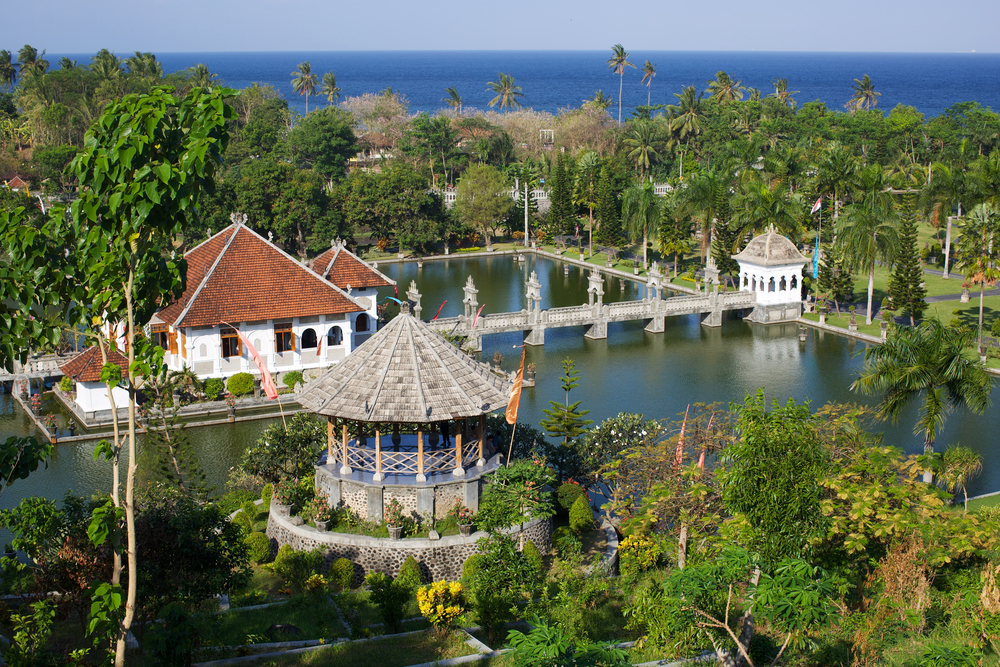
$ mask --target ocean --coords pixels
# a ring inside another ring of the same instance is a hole
[[[444,108],[445,88],[456,87],[466,108],[486,108],[493,95],[485,90],[500,72],[511,74],[523,91],[522,105],[551,113],[578,106],[600,88],[614,99],[616,117],[620,78],[608,68],[609,51],[418,51],[157,53],[167,73],[204,63],[232,88],[244,88],[255,82],[272,85],[284,95],[292,108],[305,112],[305,99],[292,91],[291,74],[301,62],[308,61],[320,81],[325,72],[334,72],[343,97],[389,89],[401,91],[409,101],[411,112],[433,112]],[[747,86],[759,88],[764,96],[774,91],[772,80],[785,77],[799,104],[820,99],[832,110],[841,110],[851,96],[853,81],[868,73],[881,96],[877,107],[887,112],[898,104],[911,105],[931,118],[957,102],[976,101],[995,110],[1000,109],[1000,54],[957,53],[953,54],[634,51],[629,59],[637,68],[625,71],[622,97],[624,117],[647,100],[647,87],[641,83],[643,63],[648,59],[657,67],[651,91],[651,104],[673,104],[682,88],[693,84],[703,91],[718,70],[724,70]],[[310,96],[310,110],[328,104],[324,96]],[[67,54],[82,64],[89,63],[93,54]],[[62,54],[47,54],[53,66]]]

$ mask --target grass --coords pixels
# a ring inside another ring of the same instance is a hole
[[[968,503],[968,508],[970,512],[974,512],[986,507],[991,507],[1000,505],[1000,494],[989,496],[989,497],[974,499],[975,500],[970,499]]]
[[[252,661],[245,664],[259,666],[289,667],[299,665],[308,665],[316,667],[399,667],[477,654],[476,650],[468,646],[466,634],[458,632],[443,636],[430,631],[388,640],[374,640],[370,642],[342,643],[309,652]]]
[[[365,590],[356,590],[343,593],[336,598],[336,602],[345,616],[345,620],[356,628],[364,628],[374,624],[382,623],[382,619],[378,609],[370,600],[370,592]],[[403,614],[403,619],[414,618],[421,616],[416,601],[415,595],[411,595],[405,606]],[[406,628],[410,630],[419,629],[414,626]]]
[[[310,639],[327,639],[345,636],[345,631],[337,616],[336,609],[323,598],[295,597],[285,604],[249,611],[232,611],[205,618],[202,628],[203,638],[206,645],[223,646],[245,645],[249,636],[254,636],[256,644],[265,641],[288,641]],[[285,634],[269,630],[272,625],[289,624],[299,629],[300,634]]]
[[[850,321],[850,315],[846,312],[842,315],[838,316],[835,312],[827,314],[825,321],[828,325],[848,330]],[[858,332],[880,337],[881,333],[880,325],[873,322],[871,325],[866,325],[864,316],[856,316]],[[801,316],[809,321],[819,322],[819,314],[815,313],[805,313]]]

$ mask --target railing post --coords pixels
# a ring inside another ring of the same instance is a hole
[[[424,450],[422,433],[422,429],[418,429],[417,433],[418,443],[417,472],[416,481],[421,482],[426,482],[426,477],[424,473]]]
[[[375,481],[383,481],[385,476],[382,471],[382,455],[380,435],[380,429],[376,426],[375,430],[376,472],[372,479]]]
[[[353,472],[349,465],[348,452],[348,426],[345,419],[342,424],[342,452],[343,456],[341,469],[339,473],[349,475]]]

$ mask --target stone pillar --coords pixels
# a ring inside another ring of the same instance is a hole
[[[471,274],[467,279],[466,285],[463,289],[464,295],[463,303],[465,316],[468,321],[468,324],[471,328],[471,323],[478,309],[478,289],[476,289]]]
[[[368,520],[380,523],[383,521],[383,487],[379,486],[366,486],[367,500],[367,508]]]
[[[383,474],[382,463],[382,459],[381,438],[380,429],[376,426],[375,431],[376,471],[372,479],[377,482],[385,480],[385,475]]]
[[[417,319],[420,319],[422,310],[421,301],[422,296],[417,289],[415,281],[411,280],[410,286],[407,292],[407,300],[410,302],[412,311],[414,315]]]
[[[706,314],[701,323],[702,325],[710,327],[721,327],[722,323],[722,311],[720,307],[715,307]]]
[[[433,518],[435,517],[435,487],[423,487],[416,489],[417,513],[423,516],[427,516]]]
[[[709,251],[707,259],[706,266],[704,270],[706,289],[708,285],[718,286],[720,284],[719,271],[714,258]]]
[[[601,319],[590,326],[584,335],[585,338],[592,339],[607,339],[607,323],[605,320]]]
[[[469,351],[480,352],[482,349],[482,335],[471,330],[467,340],[466,346]]]
[[[534,346],[544,346],[545,332],[544,327],[535,327],[524,332],[523,341],[525,345]]]
[[[526,294],[529,316],[528,320],[531,324],[540,321],[541,301],[540,291],[541,286],[538,280],[536,271],[532,271],[526,283]]]
[[[598,270],[592,269],[588,278],[588,295],[589,305],[594,306],[596,301],[597,309],[595,312],[599,312],[603,303],[603,285],[604,281],[603,276]]]
[[[465,483],[463,486],[464,496],[463,501],[465,506],[474,512],[477,512],[479,508],[479,480],[474,480]]]

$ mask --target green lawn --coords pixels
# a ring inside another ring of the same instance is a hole
[[[985,507],[991,507],[1000,505],[1000,494],[968,501],[968,507],[969,511],[977,511]]]
[[[828,325],[841,328],[847,331],[850,323],[850,316],[845,309],[844,314],[838,316],[836,313],[828,313],[825,321]],[[856,316],[858,332],[878,337],[881,337],[881,331],[880,324],[876,323],[869,325],[865,324],[865,320],[864,316]],[[819,322],[819,315],[816,313],[806,313],[801,316],[809,321]]]
[[[286,641],[310,639],[329,639],[344,636],[345,631],[337,616],[336,609],[321,598],[315,599],[297,597],[284,604],[256,610],[242,611],[236,610],[204,618],[201,628],[203,641],[206,645],[230,646],[269,641]],[[290,624],[299,629],[300,634],[285,634],[269,631],[270,626],[278,624]]]

